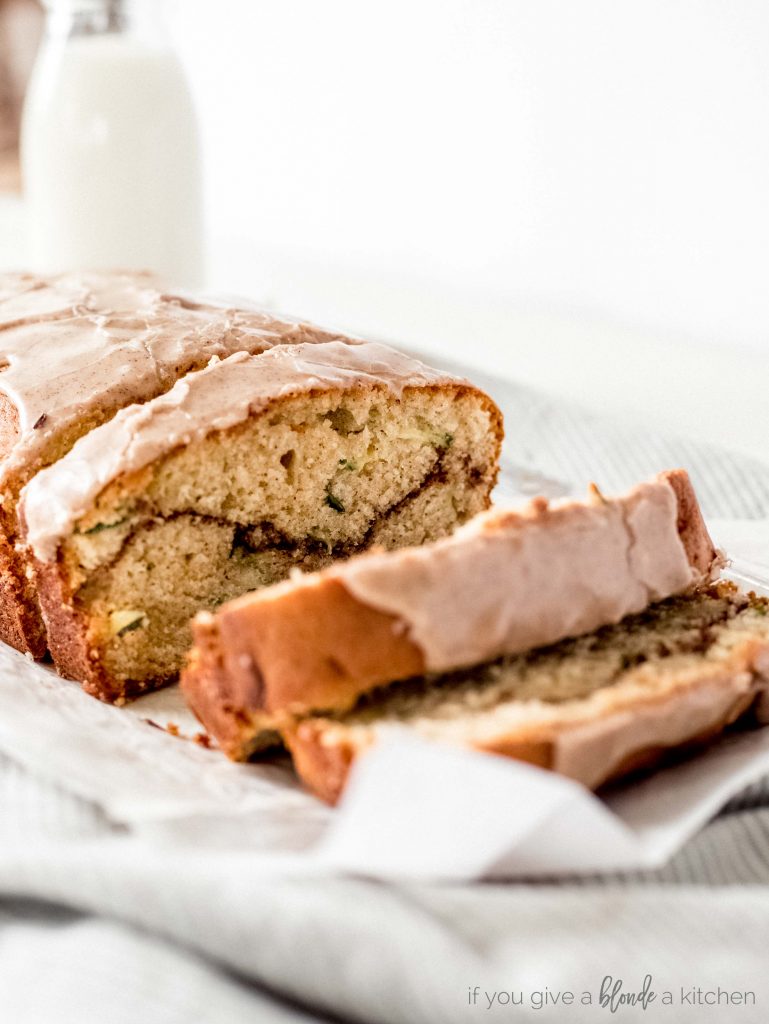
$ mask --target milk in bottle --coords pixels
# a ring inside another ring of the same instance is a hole
[[[22,122],[22,168],[29,227],[29,256],[33,269],[44,271],[80,269],[152,269],[172,283],[190,286],[202,284],[203,268],[200,171],[197,132],[192,103],[183,69],[163,30],[161,0],[46,0],[49,14],[46,32],[29,88]]]

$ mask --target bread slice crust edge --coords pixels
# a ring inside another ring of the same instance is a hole
[[[340,580],[322,576],[316,583],[281,595],[281,601],[241,599],[219,609],[212,620],[208,615],[193,622],[194,644],[181,678],[183,693],[199,718],[231,758],[245,761],[259,744],[254,732],[285,723],[311,709],[346,710],[361,693],[394,680],[424,673],[424,656],[396,617],[371,607],[352,595]],[[707,578],[719,561],[686,470],[676,469],[661,473],[658,479],[669,484],[676,498],[678,534],[693,570]]]
[[[654,768],[668,760],[673,752],[685,752],[705,745],[720,737],[729,726],[752,715],[761,723],[767,722],[766,696],[769,691],[769,641],[748,640],[735,649],[727,661],[667,693],[643,695],[623,702],[621,694],[616,707],[599,718],[587,722],[587,733],[579,734],[586,724],[578,721],[525,726],[485,741],[466,744],[468,749],[514,759],[562,774],[594,790],[634,772]],[[364,741],[351,730],[339,729],[337,722],[319,717],[297,721],[284,728],[282,736],[293,758],[296,771],[306,787],[327,804],[336,804],[343,792],[354,762],[374,744],[371,738]],[[596,741],[594,727],[610,739],[608,745]],[[565,745],[577,748],[579,754],[562,756]]]

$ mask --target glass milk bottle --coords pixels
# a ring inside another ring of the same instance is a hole
[[[193,286],[203,282],[203,257],[200,165],[195,117],[185,75],[164,31],[162,0],[44,0],[48,11],[46,31],[31,81],[22,121],[22,170],[29,225],[29,256],[33,269],[43,272],[85,269],[151,269],[171,284]]]

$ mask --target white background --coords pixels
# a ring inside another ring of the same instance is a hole
[[[256,295],[286,309],[470,361],[601,408],[764,455],[769,426],[769,99],[769,2],[760,0],[292,0],[177,0],[171,24],[198,104],[205,156],[213,286]]]
[[[218,0],[214,30],[209,0],[188,0],[177,6],[176,25],[197,96],[207,144],[211,214],[218,227],[277,245],[298,244],[327,257],[472,286],[532,303],[593,310],[707,337],[765,345],[769,332],[769,59],[769,5],[763,0],[396,0],[383,3],[349,0]]]
[[[213,262],[218,285],[254,291],[264,287],[278,303],[437,350],[444,347],[555,391],[761,454],[769,420],[761,408],[769,369],[769,4],[762,0],[526,0],[218,0],[214,28],[208,1],[186,0],[177,7],[173,26],[195,90],[206,145],[209,213],[218,241]]]

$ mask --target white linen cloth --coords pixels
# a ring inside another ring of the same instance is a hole
[[[137,746],[132,764],[109,757],[122,716],[98,705],[106,727],[89,733],[95,753],[88,776],[72,772],[71,744],[79,742],[75,691],[57,737],[34,740],[35,702],[45,698],[30,688],[26,707],[0,690],[0,1003],[8,1021],[293,1021],[325,1019],[415,1023],[490,1018],[589,1022],[611,1012],[598,1004],[602,980],[610,975],[626,993],[640,991],[647,974],[658,997],[648,1007],[621,1005],[617,1020],[765,1021],[769,1013],[769,981],[765,968],[769,913],[769,787],[762,780],[743,793],[661,869],[588,878],[497,884],[383,883],[307,865],[291,853],[276,858],[258,851],[275,846],[276,836],[252,824],[247,846],[206,816],[209,802],[249,799],[236,774],[211,766],[194,829],[168,828],[168,779],[153,789],[153,739]],[[579,493],[591,477],[611,492],[669,465],[687,465],[709,516],[757,520],[769,514],[769,466],[603,422],[524,390],[488,382],[507,415],[504,489],[510,493]],[[275,766],[260,798],[281,800],[285,835],[300,846],[320,833],[332,813],[295,791],[288,769]],[[172,782],[187,802],[196,761],[211,753],[179,742],[188,763]],[[764,558],[763,523],[754,523],[749,563],[760,566]],[[692,988],[722,997],[718,1005],[688,1003]],[[723,994],[752,994],[755,1003],[723,1003]],[[94,794],[110,789],[111,799],[101,804]],[[563,1006],[564,990],[574,992],[576,1002]],[[666,990],[675,1004],[661,1005]]]

